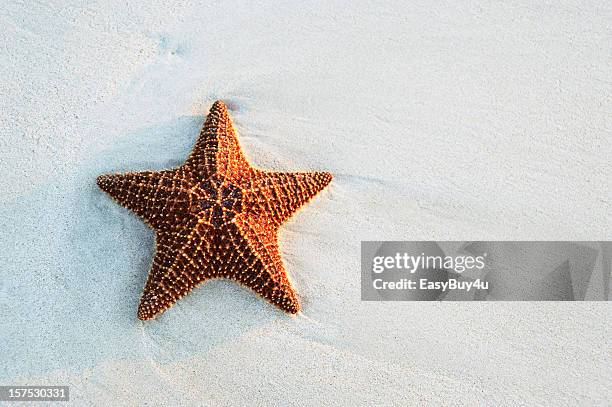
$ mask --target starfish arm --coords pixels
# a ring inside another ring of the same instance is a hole
[[[253,193],[254,207],[265,212],[276,229],[288,219],[303,205],[311,199],[327,186],[333,178],[331,173],[325,172],[303,172],[293,173],[261,172],[255,181],[251,189]]]
[[[170,307],[205,279],[203,271],[205,265],[202,258],[198,258],[200,251],[199,246],[207,232],[198,228],[197,219],[192,219],[189,226],[185,228],[178,228],[172,231],[157,233],[156,238],[156,252],[138,308],[138,318],[142,320],[152,319]]]
[[[97,179],[97,185],[120,204],[133,212],[140,217],[153,228],[157,230],[164,229],[170,224],[179,220],[186,215],[189,209],[189,195],[185,190],[181,176],[182,175],[175,170],[156,172],[149,171],[133,173],[100,175]]]
[[[230,117],[226,105],[218,99],[212,106],[192,152],[184,164],[184,168],[191,172],[192,176],[199,181],[203,180],[214,174],[219,174],[224,178],[236,180],[249,175],[253,172],[241,149]]]
[[[156,240],[156,254],[141,299],[138,310],[138,318],[142,320],[152,319],[162,313],[200,284],[212,278],[228,278],[234,280],[251,289],[273,304],[290,313],[295,313],[300,309],[297,297],[284,271],[275,239],[271,242],[266,242],[266,235],[261,229],[249,227],[246,223],[238,220],[234,223],[227,224],[223,229],[218,229],[194,219],[191,226],[172,232],[158,233]]]
[[[261,221],[250,219],[245,216],[236,217],[235,225],[239,234],[242,238],[244,248],[239,253],[248,253],[247,256],[240,254],[241,262],[235,266],[251,264],[234,275],[234,279],[253,290],[272,304],[289,313],[296,314],[300,309],[300,304],[295,291],[289,279],[282,262],[277,241],[276,231],[271,227],[261,223]],[[244,261],[245,257],[250,261]]]

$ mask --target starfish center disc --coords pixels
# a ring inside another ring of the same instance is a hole
[[[201,217],[217,228],[230,221],[242,210],[243,196],[241,188],[231,183],[217,179],[213,177],[202,182],[199,186],[198,198],[194,206],[194,212],[199,213]]]

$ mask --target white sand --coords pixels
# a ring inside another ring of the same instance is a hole
[[[612,9],[609,1],[513,2],[356,2],[324,2],[295,6],[246,1],[191,6],[176,0],[126,6],[124,1],[92,1],[88,7],[61,1],[3,2],[0,6],[0,271],[0,384],[69,384],[74,405],[261,405],[412,405],[608,405],[612,399],[612,309],[609,303],[365,303],[359,295],[359,249],[361,240],[425,239],[610,240],[612,192]],[[300,293],[304,312],[295,318],[287,316],[232,282],[216,281],[200,287],[156,321],[138,322],[135,311],[153,252],[153,235],[139,220],[112,202],[95,186],[95,176],[106,171],[160,169],[178,165],[191,149],[208,107],[218,97],[228,102],[245,151],[255,165],[274,170],[329,170],[336,175],[333,184],[288,224],[281,234],[283,259]]]

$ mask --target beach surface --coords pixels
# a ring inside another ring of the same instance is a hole
[[[36,2],[8,1],[0,5],[0,282],[0,384],[70,385],[71,405],[471,405],[606,406],[612,399],[612,309],[609,302],[364,302],[360,300],[360,242],[366,240],[610,240],[612,227],[612,25],[612,4],[606,1],[512,2],[369,2],[329,1],[298,4],[246,1],[203,3],[177,1],[149,2],[102,1],[78,2],[45,0]],[[180,165],[191,150],[211,104],[218,99],[226,101],[247,158],[257,167],[278,171],[331,171],[334,182],[286,224],[280,235],[281,256],[301,299],[302,312],[290,317],[234,282],[217,280],[202,285],[154,321],[140,322],[135,314],[154,251],[154,232],[97,188],[95,180],[101,173],[166,169]]]

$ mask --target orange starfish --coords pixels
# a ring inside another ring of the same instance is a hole
[[[150,171],[98,176],[97,184],[121,205],[131,210],[145,221],[156,233],[156,252],[138,309],[138,318],[142,320],[152,319],[164,311],[202,282],[215,278],[229,278],[249,287],[273,304],[290,313],[297,313],[301,307],[281,261],[277,240],[277,230],[296,210],[329,184],[333,176],[326,172],[281,173],[264,171],[251,167],[241,150],[227,109],[223,102],[217,100],[212,107],[192,153],[183,165],[174,169],[156,172]]]

